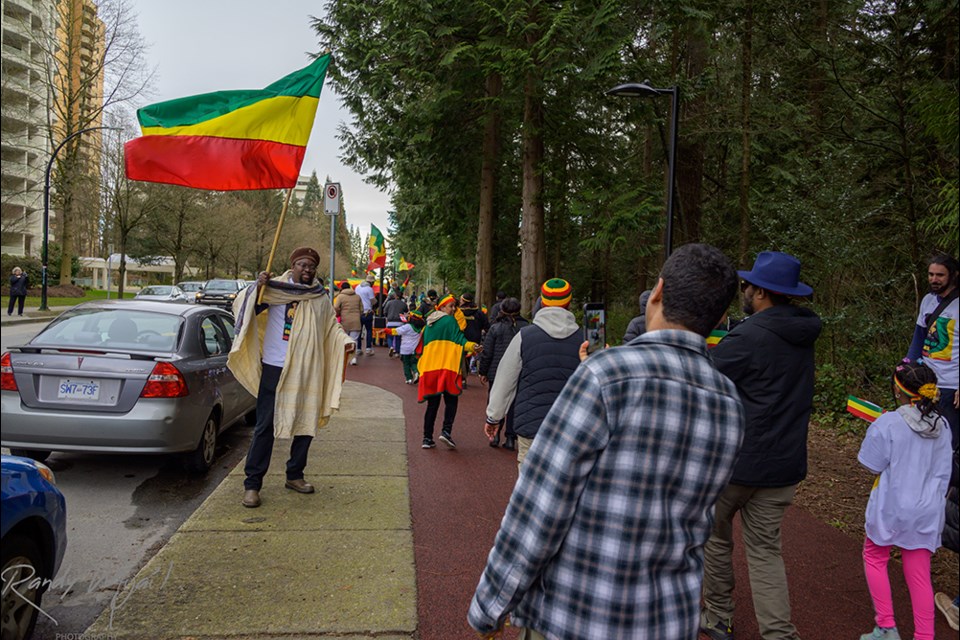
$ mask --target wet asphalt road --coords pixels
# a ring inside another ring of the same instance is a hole
[[[119,606],[116,597],[123,587],[158,550],[245,455],[253,429],[242,422],[220,435],[217,459],[213,468],[203,477],[187,473],[176,456],[87,455],[68,453],[53,453],[46,463],[55,473],[58,486],[65,495],[67,507],[67,550],[58,575],[43,601],[43,613],[39,616],[34,638],[56,638],[84,632],[100,613],[111,606]],[[4,327],[0,345],[2,349],[27,341],[43,327],[42,323]]]

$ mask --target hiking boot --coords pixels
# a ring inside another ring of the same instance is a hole
[[[450,432],[443,431],[439,437],[439,440],[449,447],[451,449],[456,449],[456,445],[451,436]]]
[[[256,508],[261,505],[261,501],[258,490],[249,489],[245,491],[242,501],[242,506],[249,508]]]
[[[937,607],[946,618],[949,625],[952,629],[956,630],[960,629],[960,623],[958,623],[958,605],[953,601],[944,593],[938,592],[935,596],[935,602]]]
[[[502,448],[508,450],[512,451],[516,449],[516,438],[512,436],[506,436],[505,440]]]
[[[431,449],[436,447],[436,444],[432,438],[424,438],[422,442],[422,449]]]
[[[732,624],[724,621],[719,621],[712,625],[708,626],[702,616],[701,621],[700,632],[713,640],[734,640]]]
[[[310,484],[306,482],[302,479],[286,480],[285,487],[287,488],[303,494],[310,494],[315,492],[315,488]]]
[[[901,640],[901,638],[896,627],[890,628],[885,628],[875,627],[872,633],[861,635],[861,640]]]

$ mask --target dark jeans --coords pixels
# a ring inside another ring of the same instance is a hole
[[[427,405],[424,418],[424,428],[423,430],[424,438],[433,439],[435,422],[439,409],[441,398],[441,394],[430,396],[425,400]],[[450,435],[457,412],[459,396],[445,392],[441,393],[444,401],[444,415],[442,427],[442,431]]]
[[[952,433],[952,446],[954,450],[957,450],[960,439],[960,430],[958,410],[953,403],[956,389],[951,389],[939,387],[940,396],[938,406],[941,413],[947,421],[950,426]]]
[[[17,305],[18,315],[22,315],[24,307],[25,301],[26,296],[18,295],[9,295],[8,311],[8,315],[12,315],[14,308],[15,304]]]
[[[372,349],[373,343],[373,312],[370,313],[365,313],[361,314],[361,324],[365,337],[366,349]],[[358,350],[361,349],[361,340],[358,338]]]
[[[261,490],[263,479],[269,467],[274,443],[273,422],[277,387],[282,371],[281,367],[263,364],[260,384],[258,392],[256,408],[257,420],[244,468],[246,476],[244,483],[245,490]],[[312,440],[312,436],[294,436],[290,449],[290,457],[286,466],[286,480],[303,479],[309,448]]]

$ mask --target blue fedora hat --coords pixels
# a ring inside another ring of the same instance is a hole
[[[813,289],[808,285],[799,281],[800,261],[795,257],[789,254],[780,252],[764,251],[757,255],[752,271],[738,271],[739,276],[748,283],[774,293],[790,296],[806,297],[813,293]]]

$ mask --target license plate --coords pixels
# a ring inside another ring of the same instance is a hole
[[[99,399],[100,389],[100,382],[95,380],[87,380],[65,379],[60,380],[58,391],[58,399],[86,401],[95,401]]]

